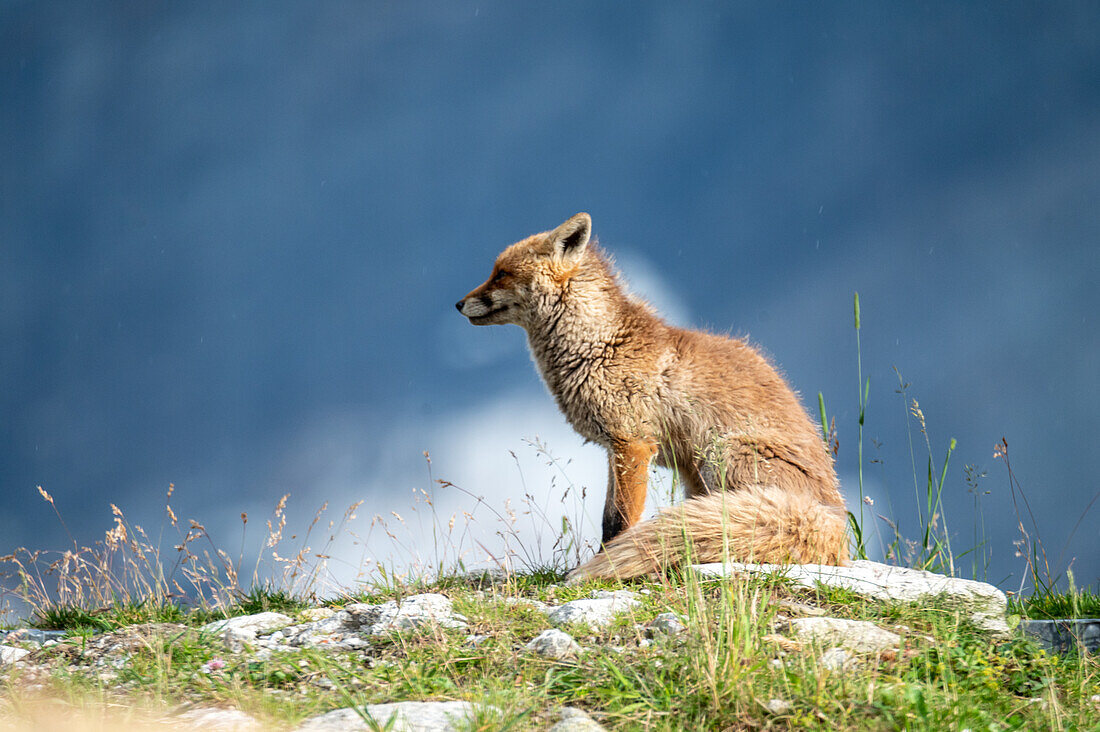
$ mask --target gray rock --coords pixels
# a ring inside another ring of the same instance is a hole
[[[686,630],[686,626],[681,616],[675,613],[669,612],[660,614],[646,626],[646,631],[648,635],[653,636],[660,634],[671,635],[677,635]]]
[[[622,590],[614,592],[596,591],[591,598],[571,601],[549,611],[548,618],[553,624],[560,625],[571,623],[584,623],[593,627],[601,627],[610,624],[617,615],[639,605],[636,593]]]
[[[0,645],[0,667],[7,665],[13,664],[20,660],[29,654],[29,651],[16,647],[4,645]]]
[[[188,711],[176,717],[176,721],[186,724],[189,728],[207,730],[214,732],[258,732],[264,728],[255,718],[239,710],[212,708],[196,708]]]
[[[536,653],[547,658],[558,660],[576,656],[580,653],[581,648],[569,634],[556,629],[548,629],[538,635],[525,646],[525,650]]]
[[[1004,593],[988,583],[950,577],[926,571],[888,565],[866,560],[855,560],[842,567],[812,564],[802,565],[781,565],[736,563],[695,565],[693,569],[707,576],[723,577],[740,573],[780,574],[799,586],[813,588],[819,583],[826,586],[846,588],[863,597],[882,600],[909,603],[924,603],[935,601],[964,610],[975,625],[984,630],[999,635],[1010,633],[1005,621],[1007,602]]]
[[[896,634],[881,628],[870,622],[826,617],[811,617],[790,620],[789,627],[795,637],[799,640],[826,646],[838,646],[857,653],[877,653],[890,648],[896,648],[902,639]]]
[[[1077,648],[1079,644],[1092,653],[1100,652],[1100,619],[1093,618],[1089,619],[1029,620],[1022,620],[1019,625],[1024,633],[1034,638],[1046,649],[1058,653],[1064,653]]]
[[[63,638],[67,635],[67,631],[61,630],[45,630],[34,628],[26,628],[25,627],[6,630],[0,630],[0,643],[9,643],[13,642],[32,643],[43,645],[52,641],[56,641]]]
[[[365,706],[364,711],[383,729],[392,722],[392,732],[448,732],[466,729],[466,720],[472,719],[479,710],[486,710],[499,714],[495,707],[479,706],[466,702],[452,701],[448,702],[405,702]],[[346,732],[372,729],[353,708],[344,708],[308,719],[297,728],[297,732]]]

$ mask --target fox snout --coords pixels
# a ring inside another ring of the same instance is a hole
[[[456,308],[461,314],[469,319],[472,324],[479,325],[487,325],[507,322],[502,318],[510,308],[509,304],[494,302],[493,293],[481,292],[482,288],[478,288],[456,303]]]
[[[488,297],[471,294],[456,302],[456,309],[462,314],[467,317],[477,317],[485,315],[492,310],[492,300]]]

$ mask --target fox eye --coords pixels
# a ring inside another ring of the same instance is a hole
[[[496,273],[493,278],[494,281],[498,281],[510,275],[510,274],[507,270],[499,269]]]

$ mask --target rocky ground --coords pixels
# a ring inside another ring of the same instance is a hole
[[[15,631],[0,640],[0,677],[5,689],[0,714],[17,724],[36,719],[31,699],[64,696],[143,708],[133,723],[202,730],[367,730],[550,729],[555,732],[646,727],[677,729],[677,713],[691,729],[712,719],[717,726],[829,726],[830,713],[873,727],[890,720],[875,704],[909,693],[927,679],[933,688],[960,677],[976,683],[1019,672],[1007,654],[982,654],[981,646],[1020,643],[1005,616],[1006,597],[990,585],[869,562],[853,562],[849,567],[738,565],[698,566],[686,590],[664,581],[607,589],[532,582],[496,573],[476,573],[449,580],[432,592],[392,592],[394,599],[332,602],[319,606],[257,612],[194,625],[164,622],[135,624],[104,633]],[[1096,662],[1085,658],[1076,701],[1039,669],[1034,686],[1020,683],[1007,704],[1028,705],[1054,705],[1084,717],[1100,707]],[[871,702],[850,702],[852,709],[829,710],[853,683]],[[963,667],[936,647],[942,643],[967,649]],[[717,689],[754,694],[751,700],[719,698]],[[916,716],[928,701],[910,700]],[[690,701],[677,708],[678,687]],[[618,704],[628,689],[634,706]],[[970,634],[945,633],[952,623]]]

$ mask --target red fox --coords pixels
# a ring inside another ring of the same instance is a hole
[[[629,578],[681,562],[689,550],[696,561],[710,562],[726,560],[839,564],[847,559],[846,512],[829,450],[797,397],[776,369],[755,349],[742,340],[669,326],[646,304],[625,293],[607,256],[591,240],[591,217],[580,212],[552,231],[533,235],[508,247],[497,258],[489,279],[457,303],[455,307],[475,325],[514,323],[525,329],[533,359],[565,417],[582,436],[608,450],[609,477],[602,522],[602,551],[572,572],[570,577]],[[644,506],[650,463],[675,468],[685,487],[686,501],[638,524]]]

